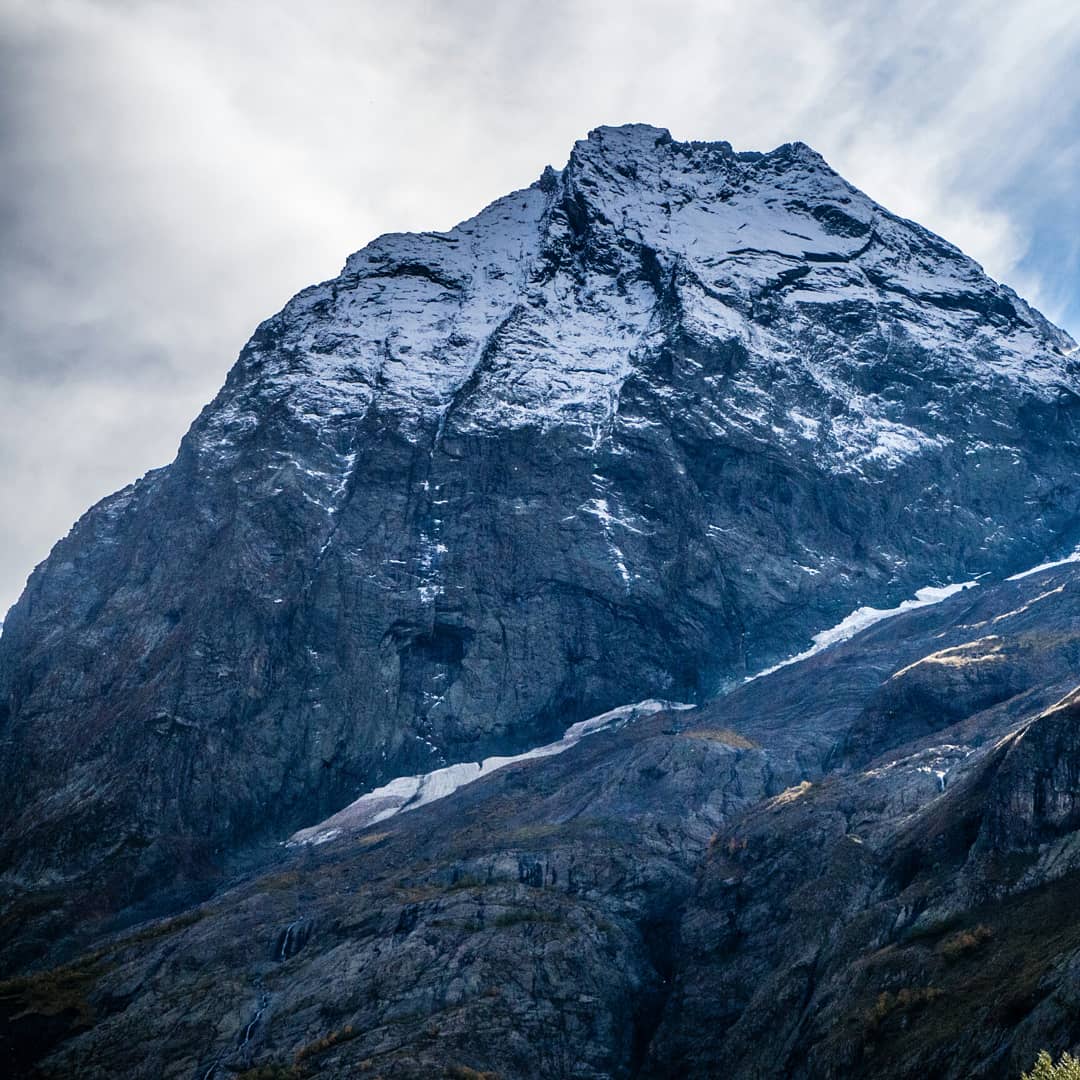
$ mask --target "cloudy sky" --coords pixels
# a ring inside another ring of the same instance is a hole
[[[381,232],[448,227],[506,191],[530,183],[548,162],[561,167],[574,140],[598,124],[642,121],[668,127],[677,139],[728,139],[739,149],[766,149],[801,138],[877,200],[949,237],[1076,335],[1080,318],[1080,7],[1060,0],[755,1],[461,0],[0,0],[0,615],[17,596],[30,569],[90,503],[172,457],[185,427],[217,388],[251,329],[302,286],[335,275],[348,254]]]

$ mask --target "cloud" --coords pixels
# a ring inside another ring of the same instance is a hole
[[[483,2],[275,0],[7,0],[0,14],[0,438],[0,610],[15,598],[29,569],[89,503],[171,457],[185,426],[216,389],[251,328],[302,286],[335,274],[348,254],[382,231],[447,227],[565,158],[573,141],[597,124],[641,120],[669,127],[678,138],[725,138],[745,150],[802,138],[874,198],[946,235],[1065,324],[1080,325],[1077,168],[1080,101],[1068,92],[1080,59],[1080,17],[1048,0],[844,5],[831,3],[566,0]]]

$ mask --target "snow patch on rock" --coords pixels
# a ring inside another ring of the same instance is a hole
[[[1046,570],[1072,563],[1080,562],[1080,546],[1070,554],[1061,559],[1043,563],[1029,569],[1013,575],[1007,578],[1008,581],[1017,581]]]
[[[858,633],[879,622],[908,611],[938,603],[964,590],[975,587],[979,582],[974,580],[945,586],[930,586],[919,589],[914,597],[890,609],[879,609],[869,606],[859,607],[834,626],[814,635],[811,647],[747,678],[746,683],[769,675],[785,667],[804,661],[834,645],[850,639]]]
[[[418,776],[400,777],[364,795],[336,814],[312,827],[298,831],[287,842],[287,846],[316,845],[335,839],[347,830],[355,831],[448,796],[460,788],[507,766],[563,753],[587,736],[609,729],[621,727],[642,717],[660,712],[691,709],[694,705],[650,699],[633,704],[619,707],[570,726],[559,741],[537,747],[518,755],[490,757],[480,762],[462,762]]]

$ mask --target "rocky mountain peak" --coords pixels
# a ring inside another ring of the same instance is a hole
[[[323,423],[361,415],[377,398],[380,408],[420,425],[446,418],[449,405],[468,389],[468,408],[454,408],[456,421],[473,426],[575,424],[596,433],[612,419],[612,404],[654,334],[676,319],[691,338],[724,338],[734,347],[753,349],[765,338],[774,355],[815,331],[821,313],[839,313],[868,329],[887,315],[890,341],[922,351],[919,374],[943,367],[985,383],[999,376],[1019,381],[1044,397],[1076,388],[1073,368],[1060,362],[1072,343],[951,245],[882,209],[832,171],[812,149],[796,142],[767,153],[734,153],[728,143],[675,142],[663,128],[627,125],[598,128],[575,146],[565,169],[503,199],[446,233],[387,234],[349,258],[341,277],[302,293],[257,333],[244,355],[266,392],[287,401],[297,417]],[[889,424],[880,394],[864,394],[854,373],[826,346],[833,363],[811,365],[801,344],[787,365],[819,400],[807,415],[826,433],[838,412]],[[234,393],[219,416],[209,418],[222,442],[230,442],[223,428],[251,426],[253,413],[238,414]],[[833,456],[847,458],[854,435],[841,431]],[[855,454],[892,453],[879,439]],[[919,443],[923,436],[902,435],[885,441]]]

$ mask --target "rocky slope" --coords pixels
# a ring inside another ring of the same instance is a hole
[[[1080,541],[1076,462],[1080,364],[1074,343],[947,242],[875,205],[800,143],[765,154],[734,152],[726,143],[679,143],[655,127],[601,128],[576,145],[567,164],[447,233],[385,236],[349,258],[340,277],[303,292],[255,332],[219,394],[185,436],[176,461],[92,508],[34,573],[0,640],[0,963],[8,972],[52,964],[120,925],[194,904],[228,876],[278,857],[276,844],[395,779],[550,745],[573,723],[647,697],[701,704],[794,653],[859,605],[892,606],[921,588],[1011,572]],[[607,798],[599,825],[560,844],[559,881],[580,863],[612,911],[570,914],[624,928],[611,943],[599,932],[552,961],[599,972],[612,947],[625,981],[600,977],[580,1009],[626,1043],[600,1039],[581,1076],[647,1067],[677,909],[695,882],[703,843],[735,807],[837,768],[861,770],[889,739],[906,744],[941,722],[919,694],[854,715],[851,704],[900,653],[855,670],[826,668],[830,709],[807,713],[805,681],[783,699],[796,664],[738,690],[707,710],[768,699],[771,753],[717,739],[664,736],[666,718],[598,735],[535,767],[556,800]],[[546,820],[534,805],[512,810],[523,767],[511,766],[454,796],[454,815],[476,805],[479,818],[455,827],[452,851],[486,851],[487,805],[473,789],[508,792],[499,812],[526,829]],[[414,838],[407,856],[439,866],[447,838]],[[680,1029],[666,1023],[655,1044],[678,1061]],[[411,870],[423,893],[456,881]],[[439,821],[450,801],[401,817]],[[255,905],[274,904],[275,886],[251,886]],[[570,1022],[551,1002],[537,1024]],[[547,1000],[542,961],[531,1001]],[[394,908],[398,884],[375,905]],[[142,1001],[141,981],[119,996]],[[614,820],[635,826],[613,838]]]
[[[1080,962],[1080,917],[1073,901],[1080,865],[1076,675],[1080,667],[1080,565],[1066,564],[1017,581],[979,585],[931,607],[908,611],[696,710],[655,713],[588,737],[561,754],[506,767],[445,799],[318,843],[282,850],[278,864],[182,915],[118,936],[66,967],[0,985],[0,1032],[13,1067],[42,1076],[213,1077],[576,1077],[1016,1077],[1043,1045],[1059,1050],[1079,1041],[1075,973]]]

